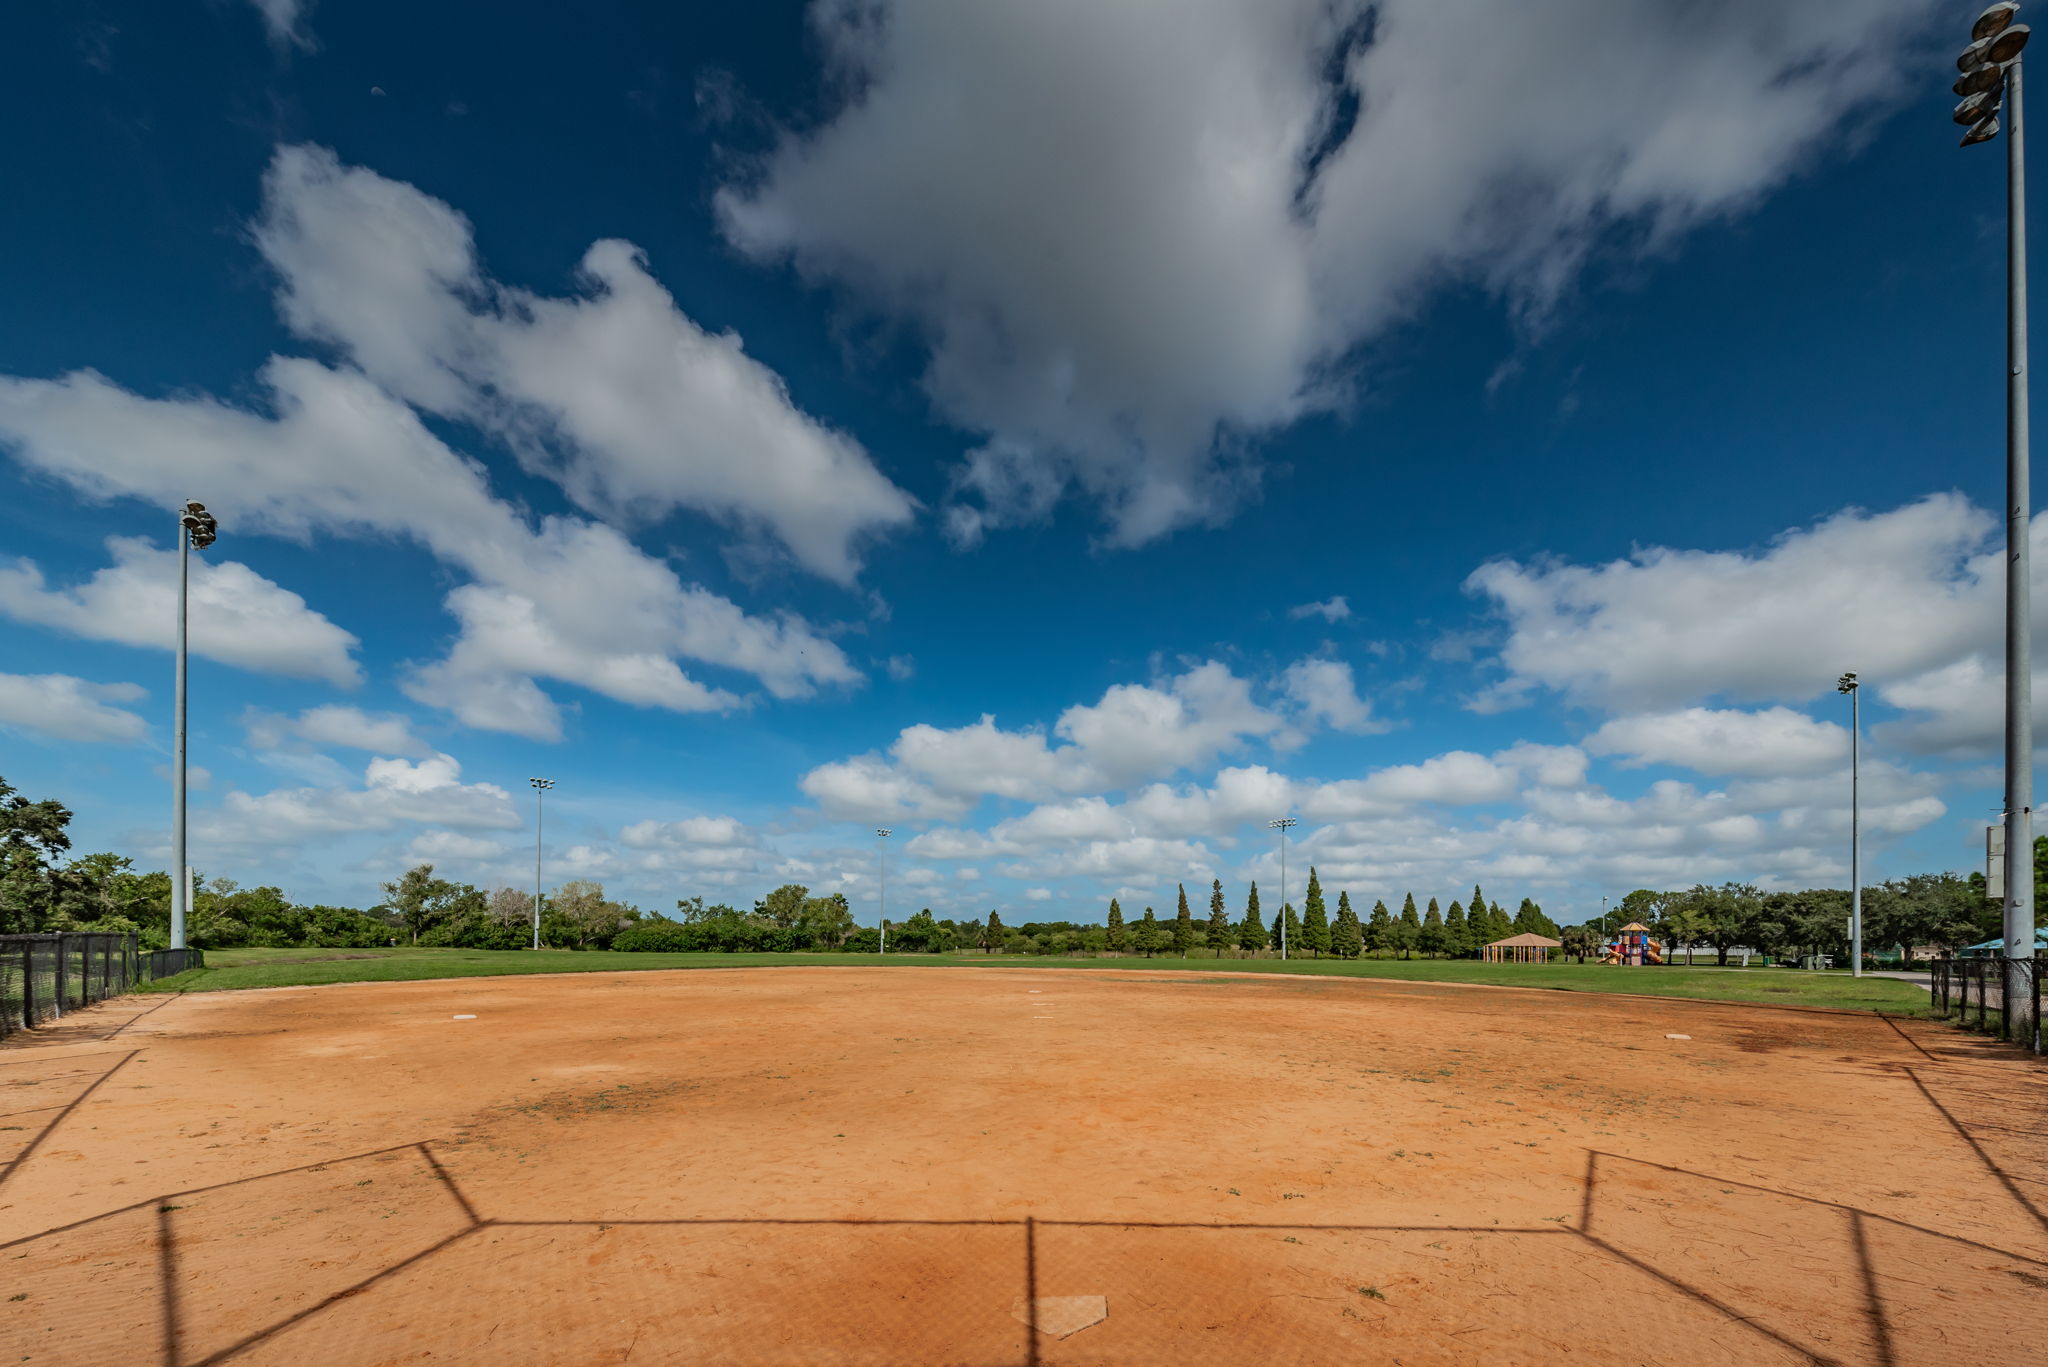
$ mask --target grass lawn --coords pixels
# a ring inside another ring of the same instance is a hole
[[[595,951],[494,951],[406,947],[393,949],[236,949],[207,951],[208,967],[143,986],[142,991],[205,991],[364,981],[385,981],[537,973],[807,965],[1000,967],[1261,972],[1471,983],[1596,992],[1618,992],[1711,1000],[1878,1010],[1904,1015],[1924,1014],[1930,1000],[1926,990],[1900,980],[1788,969],[1639,968],[1561,963],[1537,965],[1491,964],[1468,960],[1307,960],[1187,958],[1061,958],[1046,956],[931,955],[650,953]]]

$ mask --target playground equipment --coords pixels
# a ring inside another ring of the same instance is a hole
[[[1650,938],[1649,927],[1637,922],[1632,922],[1621,928],[1616,939],[1604,945],[1601,963],[1638,966],[1664,963],[1664,954],[1662,944]]]

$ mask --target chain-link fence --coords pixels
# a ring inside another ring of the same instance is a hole
[[[195,949],[141,952],[134,934],[65,933],[37,935],[0,935],[0,1037],[59,1018],[62,1014],[121,994],[139,984],[203,966],[203,952]]]
[[[2042,974],[2039,960],[1984,957],[1937,960],[1932,965],[1932,1001],[1937,1014],[2043,1053],[2041,1025]],[[2007,1010],[2008,994],[2015,1009]]]

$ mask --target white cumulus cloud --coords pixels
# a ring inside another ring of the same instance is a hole
[[[281,278],[280,305],[286,321],[302,336],[338,345],[386,390],[437,414],[470,420],[511,439],[524,458],[550,471],[581,504],[608,518],[652,519],[684,506],[770,533],[805,567],[844,583],[856,574],[855,541],[908,523],[914,501],[882,476],[857,442],[797,410],[780,377],[747,355],[737,334],[706,332],[681,311],[631,244],[607,240],[591,246],[580,266],[581,295],[552,299],[493,283],[481,273],[468,222],[450,206],[409,185],[340,162],[325,148],[281,148],[265,180],[266,202],[255,240]]]
[[[397,713],[370,713],[352,706],[329,704],[306,709],[294,717],[252,709],[242,720],[251,745],[260,750],[277,751],[299,742],[316,749],[351,748],[382,756],[423,757],[435,753],[432,747],[414,732],[409,719]]]
[[[347,688],[362,678],[352,654],[358,639],[310,607],[304,599],[238,562],[194,554],[190,568],[189,648],[193,653],[250,671],[319,679]],[[86,638],[164,649],[175,646],[178,553],[136,537],[113,537],[106,542],[114,563],[75,587],[50,587],[39,567],[24,559],[0,570],[0,613]]]
[[[23,728],[55,739],[94,742],[135,742],[146,736],[149,727],[143,716],[113,704],[138,702],[146,696],[144,688],[131,683],[97,683],[62,674],[25,675],[0,674],[0,727]]]
[[[1594,754],[1623,756],[1625,764],[1675,764],[1709,775],[1743,774],[1757,776],[1804,774],[1840,769],[1848,763],[1848,729],[1780,706],[1754,711],[1695,707],[1671,712],[1623,717],[1608,721],[1585,740],[1584,748]]]
[[[837,287],[859,305],[915,326],[928,347],[924,387],[946,417],[989,438],[961,467],[946,525],[959,542],[1043,515],[1072,487],[1100,503],[1113,543],[1131,544],[1227,515],[1258,476],[1241,440],[1345,401],[1344,359],[1448,283],[1490,290],[1526,323],[1554,305],[1602,241],[1658,246],[1697,222],[1740,211],[1840,137],[1838,125],[1897,95],[1928,0],[1870,0],[1852,7],[1741,0],[1698,6],[1579,0],[1503,6],[1421,0],[1059,0],[1005,5],[932,0],[820,0],[812,23],[844,100],[831,116],[793,131],[716,199],[723,231],[743,252]]]

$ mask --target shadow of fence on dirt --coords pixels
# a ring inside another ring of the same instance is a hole
[[[1541,1361],[1593,1333],[1629,1339],[1657,1359],[1660,1344],[1685,1343],[1718,1360],[1892,1364],[2007,1359],[2010,1326],[1945,1311],[1927,1288],[2048,1297],[2048,1261],[1837,1203],[1609,1153],[1589,1152],[1579,1222],[1524,1227],[1049,1219],[515,1219],[480,1213],[429,1142],[417,1142],[163,1196],[0,1245],[18,1300],[0,1304],[0,1341],[47,1362],[156,1362],[175,1367],[245,1361],[377,1363],[431,1346],[438,1353],[541,1354],[560,1361],[618,1360],[643,1340],[669,1358],[771,1367],[937,1362],[1034,1367],[1076,1362],[1239,1362],[1252,1344],[1271,1363],[1517,1351]],[[1100,1299],[1109,1312],[1070,1343],[1047,1329],[1043,1307]]]

